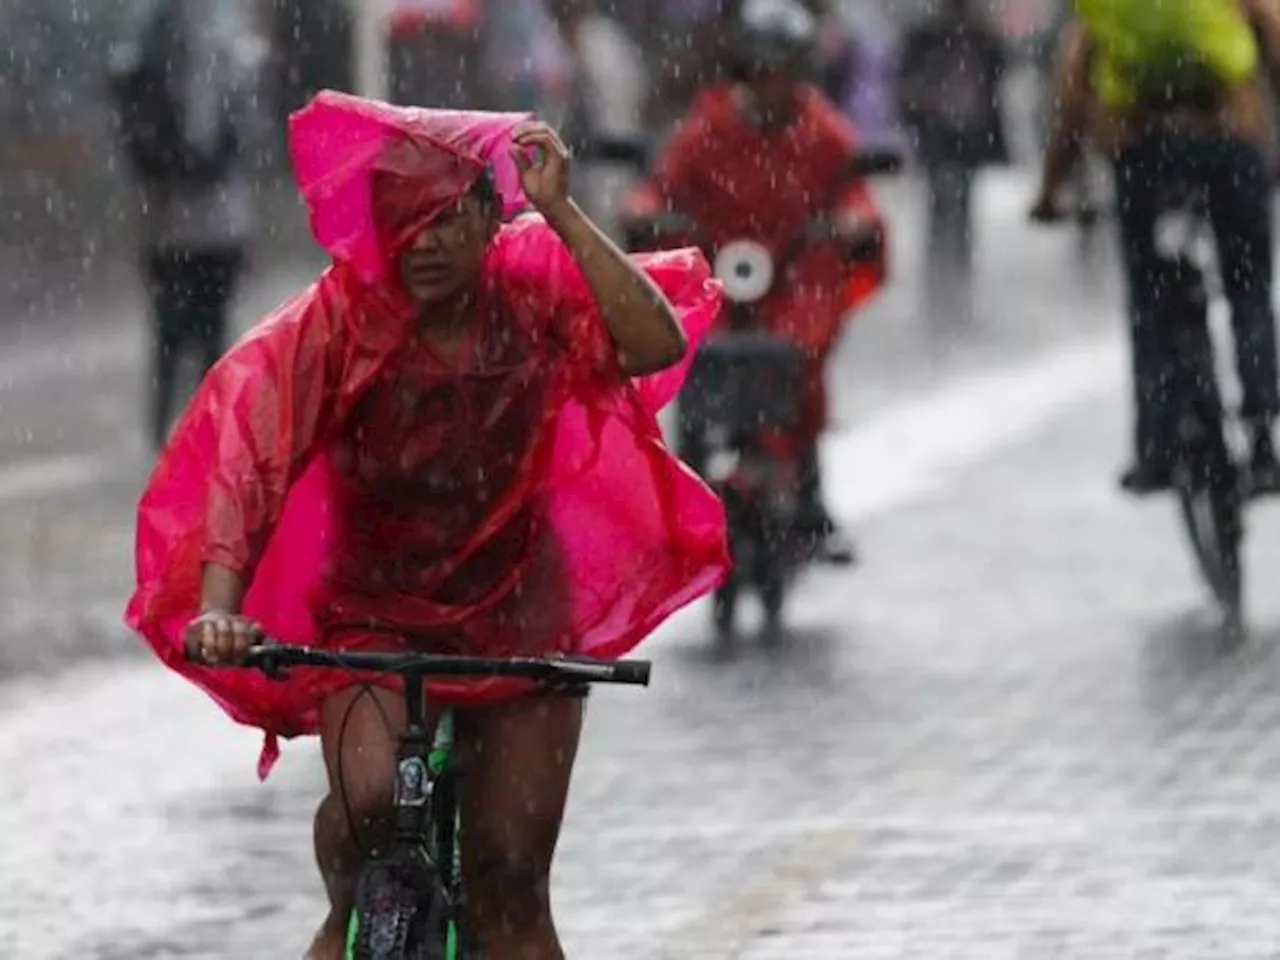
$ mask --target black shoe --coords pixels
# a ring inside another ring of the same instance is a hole
[[[849,567],[854,566],[858,560],[858,554],[856,544],[846,531],[833,525],[833,528],[818,540],[815,551],[815,559],[819,562],[830,566]]]
[[[853,566],[857,561],[858,555],[856,545],[853,540],[842,528],[838,526],[822,506],[814,505],[807,508],[802,508],[795,522],[796,532],[810,547],[813,558],[818,563],[835,566]]]
[[[1168,491],[1172,486],[1172,466],[1162,462],[1140,460],[1128,469],[1120,477],[1120,486],[1125,492],[1136,495],[1143,495]]]
[[[1250,463],[1250,482],[1251,490],[1254,495],[1271,495],[1280,494],[1280,467],[1269,431],[1259,434],[1255,440]]]

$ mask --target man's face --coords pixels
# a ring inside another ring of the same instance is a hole
[[[755,106],[766,122],[777,122],[789,118],[795,106],[799,84],[796,78],[788,71],[779,69],[760,72],[750,78],[748,84]]]
[[[477,282],[487,247],[496,229],[496,220],[492,206],[483,204],[473,196],[467,196],[445,208],[410,240],[401,253],[398,261],[400,277],[409,295],[419,304],[426,305],[448,301]]]

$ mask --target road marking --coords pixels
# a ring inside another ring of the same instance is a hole
[[[68,455],[22,461],[0,469],[0,505],[22,500],[75,490],[97,483],[110,473],[110,466],[105,457],[97,455]]]
[[[697,956],[701,960],[736,960],[758,935],[769,932],[793,901],[812,892],[854,852],[858,833],[847,827],[808,833],[788,844],[776,853],[766,869],[749,875],[749,879],[724,898],[718,897],[714,908],[668,935],[657,956],[665,960]]]
[[[917,400],[897,405],[847,433],[830,437],[823,445],[825,486],[832,511],[844,519],[857,520],[900,507],[935,491],[958,472],[1031,435],[1047,421],[1081,403],[1119,389],[1123,379],[1123,357],[1119,335],[1107,334],[1076,342],[1006,368],[969,375]],[[1126,416],[1117,402],[1116,417]]]

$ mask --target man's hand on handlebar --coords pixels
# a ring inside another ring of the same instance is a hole
[[[239,665],[243,662],[251,646],[262,642],[264,635],[262,628],[248,617],[220,610],[209,610],[194,620],[187,627],[184,638],[185,649],[189,659],[211,666]]]
[[[1050,191],[1042,191],[1033,204],[1029,212],[1029,218],[1032,222],[1042,224],[1053,224],[1058,223],[1065,219],[1067,215],[1066,211],[1057,198],[1055,193]]]

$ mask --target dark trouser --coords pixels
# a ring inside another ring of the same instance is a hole
[[[243,263],[243,252],[236,248],[197,251],[168,248],[151,252],[147,263],[152,300],[153,344],[153,378],[150,428],[153,442],[158,448],[164,443],[174,410],[178,368],[183,353],[192,348],[198,352],[203,371],[207,371],[225,350],[229,301]]]
[[[929,197],[927,231],[926,268],[926,289],[931,313],[942,310],[965,313],[969,311],[973,261],[972,191],[975,171],[973,167],[962,163],[932,162],[927,167]]]
[[[1269,424],[1280,410],[1272,284],[1271,176],[1262,152],[1249,142],[1222,134],[1191,137],[1152,137],[1124,151],[1116,163],[1116,194],[1123,255],[1128,284],[1135,397],[1137,454],[1146,461],[1167,458],[1173,448],[1174,415],[1169,388],[1174,369],[1173,346],[1168,325],[1162,322],[1158,310],[1160,259],[1155,240],[1159,186],[1176,179],[1206,186],[1209,218],[1214,232],[1224,290],[1230,305],[1243,392],[1242,416],[1256,424]]]

